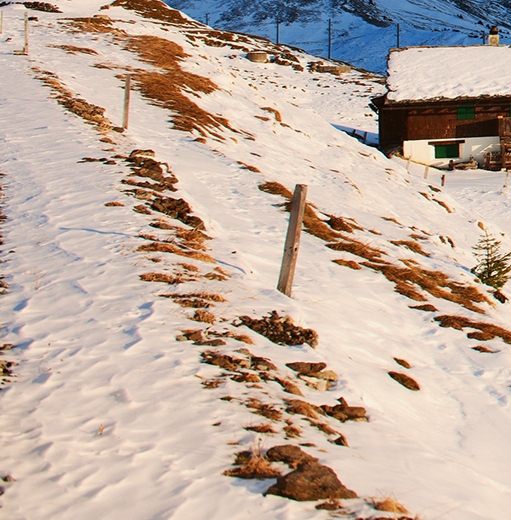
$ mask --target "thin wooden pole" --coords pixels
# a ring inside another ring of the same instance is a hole
[[[506,188],[508,187],[508,183],[509,171],[506,171],[506,173],[504,185],[503,187]]]
[[[429,166],[426,166],[425,169],[424,175],[424,179],[427,179],[428,178],[429,170]]]
[[[131,83],[131,74],[126,74],[125,83],[124,101],[123,118],[123,128],[128,130],[129,118],[130,103]]]
[[[0,11],[0,34],[3,34],[3,11]]]
[[[24,25],[25,31],[25,42],[23,50],[24,54],[28,55],[29,51],[29,28],[28,13],[29,12],[25,11]]]
[[[291,297],[293,279],[297,260],[303,219],[306,203],[307,185],[296,184],[292,200],[291,211],[285,243],[281,269],[277,289],[284,294]]]
[[[397,39],[396,43],[396,47],[399,48],[400,48],[400,25],[401,24],[397,23],[396,28],[396,39]]]
[[[446,180],[446,176],[444,173],[441,177],[441,186],[445,186]]]
[[[330,17],[329,21],[328,30],[328,59],[331,59],[332,55],[332,20]]]
[[[406,169],[409,173],[411,162],[411,157],[408,157],[406,167]]]

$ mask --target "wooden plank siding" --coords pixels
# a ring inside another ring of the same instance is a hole
[[[384,151],[400,148],[404,141],[413,140],[449,139],[475,137],[499,136],[499,120],[511,117],[511,97],[499,98],[482,98],[447,101],[428,101],[409,103],[391,103],[385,97],[373,100],[379,114],[379,126],[380,148]],[[458,119],[458,107],[474,105],[474,119]]]

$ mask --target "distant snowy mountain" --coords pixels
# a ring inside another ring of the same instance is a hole
[[[265,36],[274,41],[278,38],[280,42],[300,47],[311,53],[326,57],[329,53],[329,19],[332,27],[331,57],[345,61],[376,72],[385,72],[387,50],[394,46],[421,45],[471,45],[481,43],[490,26],[499,25],[503,41],[511,37],[511,23],[509,19],[510,0],[491,1],[455,0],[357,0],[261,0],[257,2],[246,0],[165,0],[168,5],[181,10],[198,20],[220,29],[244,32]]]

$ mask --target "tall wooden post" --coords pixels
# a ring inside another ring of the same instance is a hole
[[[444,173],[441,177],[441,186],[445,186],[446,180],[446,176]]]
[[[397,23],[396,30],[396,36],[397,40],[396,45],[397,48],[400,48],[400,25],[401,24]]]
[[[427,179],[428,178],[429,170],[429,166],[425,166],[424,179]]]
[[[3,11],[0,11],[0,34],[3,34]]]
[[[276,44],[280,44],[280,21],[277,17],[276,22]]]
[[[292,200],[291,211],[285,243],[281,269],[277,289],[284,294],[290,297],[292,290],[292,286],[297,259],[302,225],[305,208],[307,191],[308,185],[296,184]]]
[[[129,118],[130,100],[131,86],[131,74],[126,74],[125,83],[124,103],[123,116],[123,122],[122,126],[125,130],[128,128]]]

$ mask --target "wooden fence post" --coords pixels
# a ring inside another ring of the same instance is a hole
[[[429,166],[426,166],[425,168],[424,179],[428,179],[429,171]]]
[[[446,175],[444,173],[441,177],[441,186],[445,186],[446,179]]]
[[[505,181],[503,187],[506,188],[508,187],[508,183],[509,171],[506,171]]]
[[[408,157],[406,167],[407,172],[409,172],[411,163],[411,157]]]
[[[28,55],[29,51],[29,26],[28,15],[28,11],[25,11],[24,23],[25,41],[23,51],[24,54]]]
[[[3,34],[3,11],[0,11],[0,34]]]
[[[308,185],[296,184],[292,200],[290,217],[287,231],[281,268],[277,289],[284,294],[290,297],[291,295],[294,273],[296,265],[303,219],[305,208],[307,191]]]
[[[125,83],[124,101],[123,116],[123,121],[122,125],[123,129],[128,129],[129,117],[130,102],[131,84],[131,74],[126,74]]]

